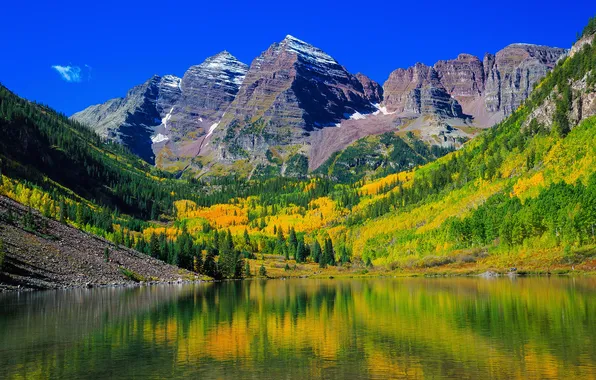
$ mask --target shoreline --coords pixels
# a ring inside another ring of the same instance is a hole
[[[329,274],[319,273],[310,275],[294,276],[287,276],[249,277],[237,279],[206,279],[163,281],[149,281],[93,284],[95,283],[67,285],[43,288],[12,286],[0,288],[0,293],[53,291],[64,290],[135,288],[155,286],[176,285],[186,285],[208,283],[218,283],[238,281],[271,280],[293,280],[300,279],[304,280],[347,279],[382,279],[405,278],[425,278],[429,279],[450,278],[474,278],[486,280],[508,278],[512,279],[519,278],[544,277],[589,277],[596,276],[596,271],[585,271],[581,270],[567,271],[554,271],[550,272],[540,271],[524,271],[520,273],[492,270],[479,273],[474,272],[456,273],[443,271],[435,272],[395,272],[364,274],[351,273],[337,274]]]

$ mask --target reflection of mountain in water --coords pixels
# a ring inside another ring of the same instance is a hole
[[[368,378],[431,377],[502,378],[559,376],[588,377],[596,375],[596,306],[594,302],[596,279],[526,279],[510,280],[444,279],[325,280],[249,281],[199,285],[23,294],[0,297],[0,335],[1,365],[8,374],[35,372],[62,378],[164,378],[288,378],[331,377]]]

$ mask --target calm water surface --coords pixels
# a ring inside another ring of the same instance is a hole
[[[123,289],[100,289],[40,292],[0,295],[0,378],[123,379],[194,378],[273,379],[343,378],[482,379],[540,378],[596,379],[596,278],[530,278],[489,280],[461,278],[453,279],[293,280],[252,281]]]

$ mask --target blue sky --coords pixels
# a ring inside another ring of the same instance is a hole
[[[5,1],[2,7],[2,25],[4,33],[0,63],[0,82],[21,96],[47,104],[69,115],[90,105],[124,95],[129,88],[146,80],[153,74],[182,76],[186,69],[225,49],[248,64],[272,43],[290,34],[326,51],[353,73],[361,71],[382,84],[392,70],[419,62],[433,64],[436,60],[454,58],[462,52],[483,56],[485,52],[494,52],[513,42],[525,42],[569,48],[590,17],[596,15],[596,3],[592,0],[545,1],[501,0],[497,2],[475,1],[323,1],[162,1]]]

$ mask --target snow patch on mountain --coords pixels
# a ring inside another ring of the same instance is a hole
[[[181,78],[177,77],[173,75],[164,75],[162,79],[162,85],[174,88],[177,88],[181,90],[180,86],[181,82]]]
[[[209,129],[208,133],[205,138],[208,138],[211,134],[212,136],[212,134],[219,124],[219,122],[212,124]]]
[[[395,112],[388,112],[386,106],[382,106],[379,104],[373,104],[374,107],[377,108],[377,111],[373,112],[373,115],[383,114],[384,115],[388,115],[395,114]]]
[[[197,70],[201,71],[206,77],[215,80],[226,83],[234,84],[239,86],[243,81],[248,69],[248,66],[238,60],[228,52],[224,51],[214,56],[209,58],[204,62],[197,66]]]
[[[163,124],[165,129],[167,129],[167,123],[170,119],[172,115],[173,109],[174,111],[175,106],[173,106],[168,113],[162,120],[162,124]]]
[[[152,137],[151,139],[153,143],[158,143],[169,140],[170,139],[166,136],[160,133],[156,134],[158,135]]]

